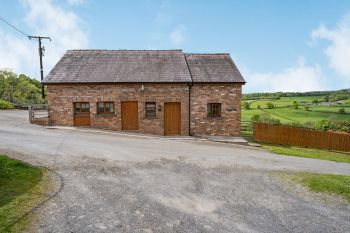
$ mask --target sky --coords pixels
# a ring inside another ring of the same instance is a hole
[[[46,75],[68,49],[181,49],[185,52],[206,53],[214,53],[229,52],[247,82],[243,89],[243,93],[260,92],[334,90],[350,88],[350,0],[240,0],[175,0],[14,0],[0,0],[0,16],[27,34],[33,35],[50,36],[52,41],[45,41],[44,71]],[[32,41],[0,21],[0,69],[10,69],[17,73],[23,73],[40,80],[38,48],[37,41]]]

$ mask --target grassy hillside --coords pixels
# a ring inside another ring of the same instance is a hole
[[[344,90],[321,92],[299,93],[255,93],[243,95],[242,108],[242,123],[243,127],[242,135],[252,136],[251,127],[247,127],[250,123],[253,116],[255,115],[268,114],[273,118],[279,120],[281,124],[302,123],[311,122],[316,123],[322,120],[332,119],[333,120],[350,120],[350,92],[349,88]]]

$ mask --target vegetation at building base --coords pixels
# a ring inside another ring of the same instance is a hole
[[[14,109],[15,107],[13,104],[7,101],[0,99],[0,109]]]
[[[305,148],[293,146],[286,146],[267,144],[261,144],[263,148],[267,149],[268,150],[273,153],[283,155],[289,156],[293,156],[309,158],[317,159],[326,160],[337,162],[350,163],[350,153],[340,152],[335,152],[326,150],[314,149]]]
[[[46,170],[41,168],[36,167],[20,161],[11,159],[4,155],[0,155],[0,228],[0,232],[20,232],[25,231],[29,224],[31,215],[24,215],[45,198],[48,187],[48,175]]]
[[[330,194],[334,194],[339,195],[345,198],[350,203],[350,176],[341,175],[325,174],[302,173],[291,175],[292,180],[300,183],[309,188],[310,191],[317,192],[322,192]]]
[[[41,83],[35,79],[31,79],[31,78],[23,74],[17,74],[9,70],[0,70],[0,109],[10,109],[10,106],[26,106],[29,104],[36,104],[43,103],[41,96]],[[13,104],[9,105],[8,103]]]

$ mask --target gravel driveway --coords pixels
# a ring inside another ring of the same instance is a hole
[[[196,140],[189,138],[172,138],[125,135],[118,133],[100,132],[92,130],[52,129],[28,124],[27,111],[0,111],[0,151],[32,163],[48,167],[55,171],[58,194],[37,210],[38,221],[34,226],[36,232],[350,232],[350,205],[337,198],[324,199],[318,198],[294,184],[287,185],[273,174],[280,171],[306,171],[350,175],[350,165],[328,161],[276,155],[247,147]]]

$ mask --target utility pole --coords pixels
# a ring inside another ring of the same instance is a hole
[[[42,41],[43,39],[47,39],[51,41],[51,39],[50,37],[38,36],[28,36],[29,39],[37,39],[38,41],[38,48],[40,60],[40,66],[41,80],[42,98],[43,100],[45,97],[43,81],[44,76],[43,65],[42,57],[44,56],[45,49],[42,45]]]

